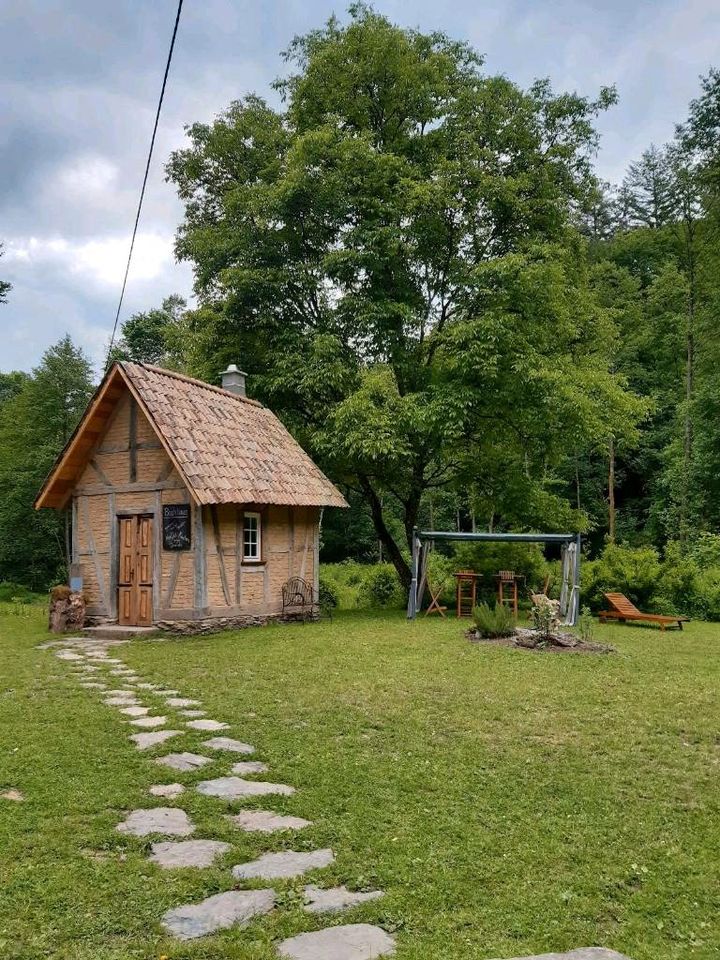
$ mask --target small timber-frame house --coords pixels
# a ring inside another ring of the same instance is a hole
[[[324,506],[347,507],[343,497],[306,454],[273,413],[245,395],[245,377],[233,364],[223,376],[222,389],[171,371],[140,363],[123,362],[112,365],[36,499],[35,507],[72,508],[72,555],[74,572],[81,577],[89,622],[156,626],[188,632],[215,625],[248,625],[282,616],[282,584],[299,576],[317,589],[320,518]]]

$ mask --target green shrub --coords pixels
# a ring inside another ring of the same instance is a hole
[[[405,605],[406,599],[395,568],[389,564],[379,564],[371,566],[360,587],[358,594],[358,605],[362,607],[400,608]]]
[[[594,610],[602,609],[607,603],[603,595],[607,592],[621,592],[638,606],[648,608],[651,600],[657,592],[662,570],[658,552],[653,548],[633,548],[616,545],[607,545],[601,555],[597,559],[583,563],[581,568],[582,584],[582,599]]]
[[[473,609],[473,619],[480,635],[487,638],[498,638],[512,635],[516,626],[515,618],[511,610],[508,606],[496,602],[493,609],[486,603],[482,603]]]
[[[720,534],[702,533],[696,539],[690,546],[688,550],[688,556],[703,570],[715,567],[720,569]]]
[[[339,605],[339,593],[334,583],[325,577],[321,576],[319,580],[318,599],[321,609],[336,609]]]
[[[578,622],[578,630],[581,640],[585,643],[593,643],[594,637],[595,623],[589,606],[583,606]]]
[[[0,584],[0,602],[11,602],[15,601],[25,603],[31,603],[37,601],[40,597],[21,584],[10,581],[2,581]]]

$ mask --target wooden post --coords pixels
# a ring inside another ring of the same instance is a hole
[[[420,541],[417,527],[413,527],[412,543],[413,547],[412,552],[412,575],[408,600],[407,615],[407,619],[415,619],[417,611],[417,598],[418,576]]]
[[[108,522],[110,526],[109,547],[110,554],[109,561],[110,580],[108,594],[108,617],[113,620],[117,619],[117,597],[119,553],[118,532],[118,520],[116,514],[115,494],[111,493],[108,497]]]
[[[202,505],[194,504],[194,534],[195,545],[194,566],[195,578],[194,605],[196,609],[203,610],[207,605],[206,564]]]
[[[128,439],[129,455],[129,482],[132,483],[136,482],[137,476],[137,404],[135,399],[131,395],[130,399],[129,416],[129,435]]]

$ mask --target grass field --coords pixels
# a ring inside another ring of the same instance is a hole
[[[398,960],[485,960],[593,944],[610,946],[638,960],[720,956],[720,626],[696,623],[681,633],[615,627],[598,628],[597,637],[618,646],[613,656],[556,655],[467,644],[456,620],[406,622],[401,615],[344,614],[318,625],[256,629],[191,640],[136,642],[117,650],[141,675],[204,701],[209,716],[232,723],[230,734],[255,744],[258,757],[271,765],[270,779],[296,785],[297,795],[247,804],[308,817],[316,825],[296,835],[242,835],[223,820],[223,802],[188,792],[178,800],[198,825],[197,835],[231,841],[235,849],[210,870],[162,872],[145,860],[150,841],[124,837],[114,830],[130,808],[166,804],[147,795],[149,784],[173,780],[151,761],[157,750],[139,754],[127,739],[128,729],[118,712],[103,705],[96,692],[80,688],[68,665],[35,645],[46,638],[42,612],[0,618],[0,788],[17,787],[27,798],[21,803],[0,800],[0,957],[28,960],[271,959],[277,939],[346,920],[378,923],[398,936]],[[249,926],[183,945],[162,935],[158,920],[166,909],[231,887],[230,866],[271,849],[308,849],[332,845],[338,859],[317,880],[383,888],[387,896],[344,917],[323,920],[301,912],[300,881],[281,885],[280,909]],[[186,783],[227,772],[227,757],[198,773],[177,775]],[[189,733],[170,748],[193,750],[206,735]]]

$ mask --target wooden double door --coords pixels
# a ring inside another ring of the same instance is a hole
[[[153,618],[153,518],[145,514],[119,518],[118,612],[118,623],[124,625],[152,625]]]

